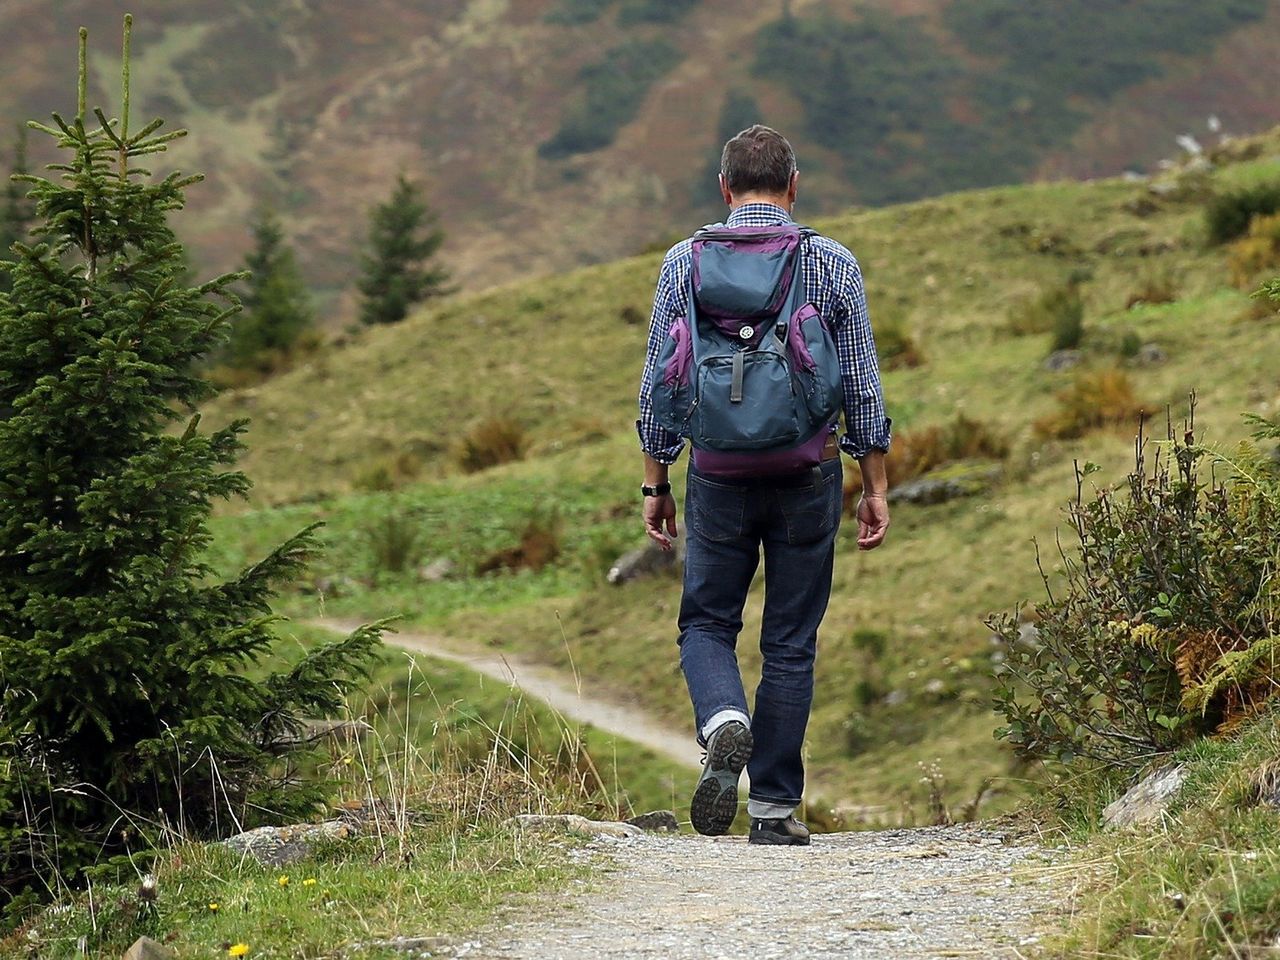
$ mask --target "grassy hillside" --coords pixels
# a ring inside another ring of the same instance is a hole
[[[933,506],[897,506],[887,547],[872,554],[857,554],[849,526],[841,534],[833,599],[822,638],[809,764],[834,798],[879,820],[918,815],[924,795],[919,764],[939,761],[948,803],[962,805],[992,776],[1006,793],[1023,774],[992,738],[987,686],[993,650],[981,617],[1039,593],[1031,538],[1041,541],[1050,574],[1060,507],[1074,490],[1073,459],[1096,461],[1099,484],[1122,476],[1131,458],[1132,427],[1095,431],[1078,440],[1049,440],[1035,424],[1060,408],[1057,394],[1095,373],[1085,406],[1108,402],[1094,394],[1123,377],[1147,410],[1182,412],[1189,389],[1199,392],[1201,436],[1224,445],[1244,435],[1241,411],[1273,412],[1280,403],[1272,359],[1280,352],[1280,324],[1255,312],[1245,292],[1229,285],[1225,252],[1204,244],[1204,194],[1280,177],[1280,136],[1235,148],[1211,176],[1171,175],[1176,191],[1159,200],[1142,184],[1114,181],[992,189],[815,222],[857,252],[867,274],[873,322],[886,342],[893,331],[914,341],[924,364],[886,372],[885,391],[900,445],[918,447],[930,427],[953,423],[957,412],[981,423],[1009,448],[998,485],[983,495]],[[620,550],[639,543],[638,459],[631,422],[646,308],[659,257],[653,255],[450,301],[393,329],[368,331],[313,363],[258,388],[224,395],[211,417],[252,416],[248,470],[260,483],[253,505],[219,518],[219,564],[241,563],[285,531],[322,518],[328,551],[288,605],[296,615],[404,613],[467,642],[486,643],[580,671],[585,686],[636,700],[674,724],[690,722],[673,640],[677,582],[660,578],[617,589],[603,583],[603,571]],[[1082,366],[1066,373],[1044,368],[1050,333],[1019,334],[1026,303],[1074,276],[1084,304]],[[493,416],[515,419],[529,434],[526,460],[465,475],[455,465],[456,444],[476,423]],[[478,574],[476,570],[532,532],[560,549],[542,569]],[[749,670],[759,662],[749,638],[759,625],[758,592],[748,610],[742,661]],[[423,583],[417,567],[444,557],[457,566],[455,577]],[[1160,348],[1154,363],[1131,355],[1143,343]]]
[[[1030,6],[1017,0],[882,0],[856,5],[820,0],[744,4],[730,0],[462,0],[423,4],[386,0],[360,5],[138,1],[134,54],[135,112],[156,112],[193,133],[178,162],[210,174],[181,226],[197,263],[208,270],[230,267],[247,246],[249,212],[263,202],[280,212],[332,320],[350,319],[349,285],[368,207],[385,197],[401,168],[424,179],[450,233],[446,256],[464,283],[475,288],[519,276],[626,256],[694,219],[718,213],[711,163],[725,134],[756,118],[784,127],[799,147],[811,209],[829,211],[1029,178],[1055,171],[1107,176],[1170,154],[1177,132],[1200,132],[1213,112],[1235,133],[1275,123],[1280,1],[1143,0],[1101,5],[1075,0]],[[13,0],[0,6],[0,49],[7,75],[0,97],[0,141],[14,122],[65,108],[70,68],[62,55],[80,22],[91,27],[97,87],[110,87],[117,69],[119,6],[85,1]]]

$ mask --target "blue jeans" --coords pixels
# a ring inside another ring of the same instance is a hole
[[[746,696],[735,650],[745,601],[763,549],[765,566],[765,597],[760,643],[764,663],[750,723],[755,746],[748,767],[751,800],[766,804],[795,807],[800,804],[804,783],[802,749],[812,698],[817,631],[830,597],[835,541],[842,505],[842,471],[838,458],[821,464],[820,475],[754,480],[712,479],[690,468],[686,498],[687,551],[679,624],[681,665],[692,701],[700,740],[706,721],[725,710],[748,714]]]

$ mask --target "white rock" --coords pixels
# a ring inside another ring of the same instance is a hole
[[[1181,764],[1161,767],[1130,788],[1125,794],[1107,806],[1103,812],[1103,822],[1111,827],[1128,827],[1148,823],[1160,818],[1184,782],[1187,774],[1186,768]]]

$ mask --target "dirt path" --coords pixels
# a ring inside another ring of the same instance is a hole
[[[458,646],[437,635],[411,631],[385,634],[385,643],[466,666],[479,673],[507,684],[513,684],[529,695],[543,701],[567,718],[628,739],[678,763],[696,767],[700,761],[700,752],[690,733],[672,730],[654,721],[638,707],[590,696],[554,669],[486,651],[459,652]],[[330,619],[309,620],[312,625],[339,633],[347,633],[359,626],[359,622]]]
[[[700,960],[750,956],[753,960],[867,960],[885,958],[1020,958],[1036,938],[1034,917],[1061,904],[1072,876],[1039,847],[981,824],[817,835],[809,848],[752,847],[741,837],[714,838],[652,834],[626,839],[600,838],[575,853],[599,868],[587,891],[554,902],[513,908],[499,921],[470,939],[435,945],[431,955],[510,960],[578,960],[583,957]],[[628,738],[678,762],[695,766],[699,752],[689,736],[654,723],[640,708],[590,697],[552,669],[487,652],[462,653],[445,638],[421,632],[403,632],[386,636],[389,643],[462,665],[540,698],[567,717]],[[335,632],[349,632],[357,623],[323,619],[312,623]]]
[[[686,960],[750,957],[754,960],[969,957],[1019,958],[1037,939],[1033,931],[1054,922],[1044,915],[1064,899],[1062,888],[1071,878],[1036,846],[1009,839],[981,824],[952,827],[819,835],[809,848],[752,847],[741,838],[648,835],[631,839],[594,841],[588,850],[606,850],[604,872],[593,890],[534,910],[514,912],[467,942],[452,944],[453,957],[565,960],[587,957]]]

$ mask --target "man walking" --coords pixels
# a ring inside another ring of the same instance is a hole
[[[802,297],[815,308],[834,341],[846,431],[837,439],[836,424],[820,429],[811,465],[784,456],[759,458],[759,476],[740,466],[724,470],[725,457],[694,443],[686,490],[687,547],[679,622],[680,662],[693,704],[699,742],[706,750],[704,768],[691,804],[691,820],[697,832],[714,835],[727,832],[737,814],[737,782],[744,765],[749,777],[750,843],[808,844],[810,832],[795,816],[804,788],[802,748],[811,705],[817,632],[829,599],[842,498],[841,449],[859,461],[864,489],[857,510],[859,549],[870,550],[882,544],[889,524],[884,457],[890,442],[890,422],[885,415],[876,355],[858,263],[843,245],[795,227],[790,216],[796,199],[798,174],[792,145],[776,131],[757,124],[733,137],[723,148],[719,186],[730,211],[723,234],[756,239],[774,229],[800,237],[796,253]],[[676,534],[677,509],[667,477],[685,442],[655,416],[652,388],[661,353],[675,329],[692,321],[696,343],[701,310],[697,283],[706,284],[710,268],[695,269],[693,237],[674,246],[666,255],[657,284],[637,424],[644,456],[643,517],[648,536],[667,550]],[[735,651],[745,600],[763,548],[766,588],[760,641],[764,664],[750,714]],[[749,352],[770,335],[744,325],[735,351]],[[733,356],[733,401],[742,407],[742,356]],[[777,347],[790,342],[779,316]]]

